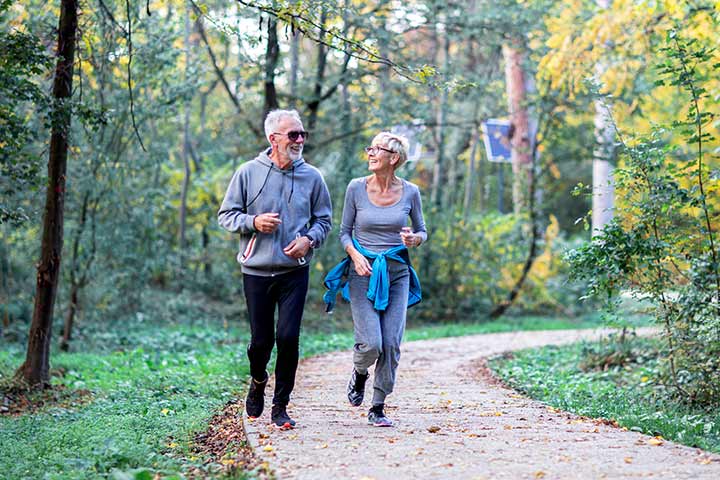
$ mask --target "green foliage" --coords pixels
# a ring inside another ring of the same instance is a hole
[[[508,358],[497,358],[491,361],[491,366],[504,381],[514,388],[557,408],[593,418],[602,418],[617,422],[620,426],[654,436],[660,436],[683,444],[715,452],[720,452],[720,415],[716,409],[692,407],[681,401],[673,401],[658,382],[663,376],[663,354],[657,355],[664,346],[656,340],[637,339],[632,341],[629,350],[634,360],[598,370],[584,371],[581,364],[588,351],[603,351],[607,347],[593,343],[583,343],[562,347],[548,347],[517,352]]]
[[[203,430],[212,412],[239,395],[248,373],[244,349],[237,341],[246,339],[242,332],[216,327],[165,327],[126,323],[106,332],[94,346],[91,342],[81,353],[55,354],[53,367],[60,375],[53,378],[53,385],[72,389],[85,389],[92,392],[92,399],[85,405],[57,405],[43,411],[14,418],[0,418],[0,424],[4,434],[0,437],[0,447],[3,452],[0,469],[9,478],[21,478],[35,475],[39,471],[45,472],[47,478],[74,478],[113,475],[114,471],[147,470],[166,475],[200,463],[189,451],[194,432]],[[14,346],[0,355],[0,372],[11,372],[19,360],[20,350]]]
[[[42,116],[46,113],[50,99],[38,81],[39,76],[46,73],[51,64],[51,58],[46,52],[41,40],[33,34],[13,29],[1,28],[0,33],[0,195],[0,224],[7,223],[18,225],[29,219],[28,215],[36,208],[27,203],[27,190],[35,190],[38,185],[40,168],[42,164],[39,149],[33,147],[32,142],[37,141],[41,132]],[[13,2],[5,0],[0,3],[0,24],[4,24],[7,13]]]
[[[460,216],[434,215],[426,222],[432,226],[431,239],[424,247],[428,251],[418,254],[419,260],[416,266],[419,270],[425,298],[420,307],[424,318],[431,318],[439,313],[448,321],[471,318],[476,319],[481,318],[506,297],[520,273],[528,254],[529,240],[525,219],[521,216],[492,214],[473,216],[466,222]],[[551,218],[539,244],[537,259],[514,307],[515,311],[534,312],[561,312],[572,315],[580,311],[580,306],[576,307],[576,300],[581,286],[569,282],[567,268],[560,258],[565,248],[564,242],[560,237],[556,220]]]
[[[619,292],[629,290],[634,296],[650,300],[657,323],[663,327],[666,346],[664,359],[665,373],[658,381],[674,385],[674,394],[688,402],[706,405],[720,405],[720,282],[716,237],[717,201],[711,202],[707,192],[717,192],[717,181],[709,177],[702,144],[712,138],[706,131],[712,115],[702,110],[704,94],[695,66],[710,59],[706,50],[671,34],[664,49],[667,59],[660,68],[660,81],[681,87],[688,96],[688,118],[673,125],[694,149],[687,152],[673,150],[668,145],[668,137],[674,131],[657,128],[650,137],[640,137],[624,144],[624,166],[615,171],[616,189],[624,194],[624,200],[614,220],[591,242],[569,253],[568,258],[576,277],[588,282],[588,295],[604,298],[611,305]]]

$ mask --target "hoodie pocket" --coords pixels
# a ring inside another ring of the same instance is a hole
[[[257,241],[257,233],[253,233],[251,237],[240,256],[240,263],[245,264],[250,258],[253,255]]]

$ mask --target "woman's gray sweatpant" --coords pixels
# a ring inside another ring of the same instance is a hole
[[[366,374],[369,367],[375,363],[372,405],[383,404],[387,395],[393,391],[400,354],[400,346],[405,328],[409,287],[409,273],[407,265],[395,261],[387,260],[390,282],[389,303],[384,313],[374,310],[373,303],[366,297],[370,276],[359,276],[351,266],[349,278],[352,318],[353,317],[355,341],[353,359],[357,373]]]

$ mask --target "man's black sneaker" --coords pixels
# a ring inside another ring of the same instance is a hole
[[[368,418],[368,424],[377,427],[392,427],[393,423],[390,419],[385,416],[384,411],[384,404],[376,405],[369,409]]]
[[[253,378],[251,378],[248,392],[245,403],[245,408],[248,418],[256,418],[260,416],[264,409],[264,392],[268,379],[267,371],[264,381],[258,381]]]
[[[282,430],[291,429],[296,425],[295,421],[288,416],[286,409],[286,405],[278,404],[273,404],[271,412],[271,420],[274,426]]]
[[[369,373],[363,374],[358,373],[354,368],[347,387],[347,396],[349,401],[352,406],[360,406],[363,401],[366,382],[369,376]]]

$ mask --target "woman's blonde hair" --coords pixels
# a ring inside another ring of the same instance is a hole
[[[407,160],[408,156],[409,142],[407,138],[401,135],[386,131],[378,133],[373,139],[371,143],[375,144],[377,142],[385,144],[388,148],[399,155],[399,160],[395,166],[396,169],[403,165]]]

